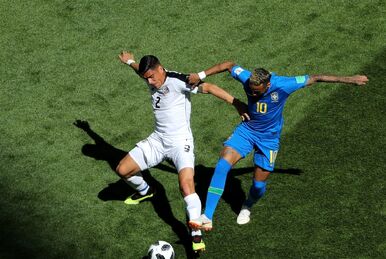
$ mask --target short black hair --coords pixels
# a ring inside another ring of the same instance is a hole
[[[265,84],[267,84],[270,80],[271,76],[270,72],[263,68],[255,68],[250,78],[250,82],[251,82],[256,85]]]
[[[147,55],[142,57],[139,64],[139,68],[138,72],[141,76],[142,75],[148,71],[149,69],[153,69],[160,65],[160,62],[158,58],[152,55]]]

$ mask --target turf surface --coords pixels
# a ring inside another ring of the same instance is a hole
[[[189,257],[189,242],[185,226],[184,203],[178,191],[177,176],[173,167],[166,163],[144,174],[159,191],[155,200],[133,207],[124,206],[122,200],[132,192],[113,172],[118,160],[140,140],[148,136],[153,130],[153,118],[145,84],[130,69],[119,63],[117,56],[121,50],[132,50],[138,58],[146,54],[157,55],[166,68],[183,72],[196,72],[224,60],[233,60],[247,68],[262,66],[283,75],[329,73],[341,75],[363,73],[369,76],[370,82],[366,87],[321,84],[295,93],[287,102],[281,148],[276,165],[277,171],[269,180],[267,195],[253,208],[253,218],[249,225],[241,227],[235,224],[236,214],[249,187],[252,163],[249,157],[240,162],[229,177],[226,191],[215,215],[215,230],[204,237],[208,248],[201,258],[321,258],[386,258],[386,163],[383,151],[385,140],[386,9],[384,1],[171,1],[48,1],[1,1],[0,58],[0,95],[1,171],[0,258],[142,258],[150,244],[157,240],[165,240],[172,244],[179,258]],[[203,200],[222,144],[238,122],[238,117],[232,107],[208,95],[193,96],[192,126],[195,137],[197,191]],[[239,98],[244,99],[240,86],[224,73],[207,80],[218,84]]]

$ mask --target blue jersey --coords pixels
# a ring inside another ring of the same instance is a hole
[[[304,87],[306,84],[308,79],[308,75],[292,77],[277,76],[275,73],[271,73],[270,86],[267,92],[259,97],[255,97],[251,96],[251,91],[249,85],[249,79],[252,73],[249,71],[237,65],[231,69],[232,77],[241,82],[248,98],[248,112],[250,116],[250,120],[242,123],[251,129],[273,137],[279,137],[281,132],[284,121],[282,115],[284,106],[288,96],[297,90]]]

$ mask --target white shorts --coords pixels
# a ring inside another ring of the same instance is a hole
[[[194,168],[194,148],[193,137],[191,136],[166,137],[156,133],[157,132],[153,132],[148,138],[137,143],[135,148],[130,151],[129,154],[139,166],[142,171],[157,165],[166,159],[171,159],[173,162],[178,172],[182,169],[187,167]]]

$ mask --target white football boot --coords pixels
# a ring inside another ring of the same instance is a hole
[[[237,218],[237,224],[242,225],[247,224],[250,220],[250,216],[251,212],[249,207],[245,206],[242,206],[242,207],[239,214]]]

